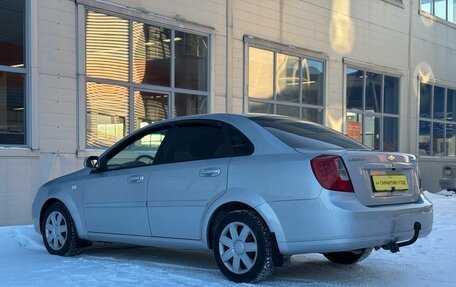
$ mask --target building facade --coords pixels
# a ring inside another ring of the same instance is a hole
[[[456,161],[456,55],[456,0],[217,0],[180,0],[160,1],[124,0],[2,0],[0,9],[0,225],[27,224],[31,222],[31,205],[37,188],[46,181],[81,168],[85,157],[98,154],[133,130],[165,118],[200,113],[227,112],[260,112],[286,115],[321,123],[342,132],[375,149],[413,153],[419,157],[425,190],[437,191],[442,166]]]

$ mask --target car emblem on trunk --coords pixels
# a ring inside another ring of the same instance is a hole
[[[391,155],[390,155],[386,158],[390,161],[391,161],[395,160],[395,156]]]

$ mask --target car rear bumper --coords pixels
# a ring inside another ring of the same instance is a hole
[[[425,237],[431,232],[433,221],[433,211],[432,204],[422,194],[416,203],[401,204],[373,207],[367,207],[361,204],[353,193],[336,192],[323,190],[319,198],[312,200],[306,200],[268,203],[276,215],[283,231],[285,240],[278,240],[279,249],[283,255],[344,251],[362,248],[380,246],[392,242],[400,242],[410,240],[414,233],[414,223],[418,221],[421,225],[420,237]]]

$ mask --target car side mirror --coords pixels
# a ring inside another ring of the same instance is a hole
[[[90,168],[91,170],[95,170],[99,168],[99,157],[97,156],[90,156],[86,158],[84,162],[84,166]]]

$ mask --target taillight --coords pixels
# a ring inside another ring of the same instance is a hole
[[[314,173],[318,181],[324,188],[329,190],[349,192],[354,192],[354,190],[347,170],[343,161],[341,157],[337,156],[329,155],[321,155],[316,157],[311,160],[311,166]]]

